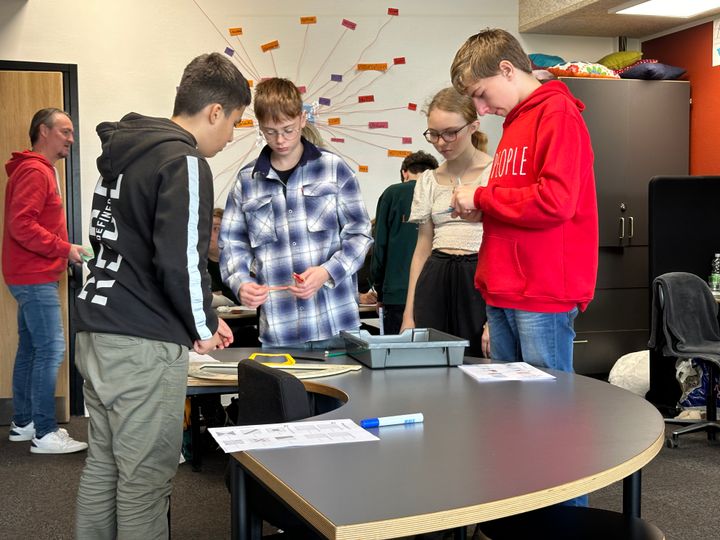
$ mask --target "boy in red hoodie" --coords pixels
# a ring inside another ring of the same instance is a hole
[[[462,186],[456,189],[452,202],[457,214],[467,219],[484,221],[484,233],[474,282],[486,301],[491,343],[491,357],[495,360],[511,361],[520,360],[539,366],[573,372],[573,322],[579,310],[584,310],[593,297],[598,261],[598,225],[592,149],[588,130],[580,114],[585,105],[571,95],[563,82],[551,81],[542,85],[532,74],[530,61],[517,39],[502,29],[488,29],[468,39],[456,54],[451,69],[452,82],[457,90],[473,98],[479,115],[494,114],[505,117],[502,137],[497,149],[488,185],[483,187]]]

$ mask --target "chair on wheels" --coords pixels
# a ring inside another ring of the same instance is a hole
[[[249,425],[288,422],[310,417],[312,413],[309,396],[302,382],[292,375],[281,370],[271,368],[253,360],[242,360],[238,365],[238,397],[234,402],[237,406],[237,417],[232,419],[238,425]],[[297,538],[317,538],[310,528],[271,493],[247,473],[245,483],[247,500],[252,513],[287,533],[282,537]],[[229,468],[226,477],[226,484],[230,491]]]
[[[717,420],[717,390],[715,383],[720,367],[720,327],[718,323],[718,304],[708,286],[703,280],[694,274],[682,272],[673,272],[657,276],[653,282],[653,301],[651,334],[648,347],[656,348],[666,356],[700,361],[708,369],[710,389],[706,389],[706,419],[675,430],[667,442],[669,447],[677,447],[679,435],[699,431],[706,431],[708,440],[715,440],[720,424]],[[673,419],[665,419],[669,423],[683,423]]]

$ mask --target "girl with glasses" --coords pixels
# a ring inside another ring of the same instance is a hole
[[[474,276],[477,263],[477,254],[482,238],[482,221],[469,222],[453,216],[450,202],[454,188],[462,185],[483,186],[487,184],[493,158],[486,153],[487,136],[479,130],[479,120],[472,100],[449,87],[435,94],[427,109],[427,129],[423,135],[445,159],[436,170],[426,170],[417,181],[409,221],[419,223],[417,243],[411,263],[407,299],[402,328],[433,328],[469,340],[470,344],[467,354],[474,356],[489,356],[489,334],[484,329],[486,318],[484,301],[474,285]]]

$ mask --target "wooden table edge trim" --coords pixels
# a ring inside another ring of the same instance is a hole
[[[241,452],[232,455],[253,475],[269,486],[300,515],[322,534],[332,540],[359,540],[371,537],[378,539],[394,538],[427,532],[457,528],[521,513],[530,510],[562,502],[569,499],[595,491],[623,479],[641,469],[659,453],[664,444],[664,430],[651,445],[628,461],[601,473],[558,486],[547,491],[530,493],[509,499],[499,500],[491,503],[425,514],[373,522],[341,526],[336,526],[278,478],[271,473],[247,453]],[[547,494],[542,506],[524,507],[528,499],[537,500],[539,492]]]

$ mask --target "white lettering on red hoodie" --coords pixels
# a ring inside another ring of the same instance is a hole
[[[488,185],[477,189],[474,198],[476,207],[483,211],[484,233],[474,282],[489,306],[527,311],[557,313],[569,311],[576,306],[583,311],[594,296],[598,256],[598,221],[591,141],[581,113],[585,106],[572,95],[562,82],[552,81],[541,86],[511,110],[504,121],[503,134],[495,155]]]

